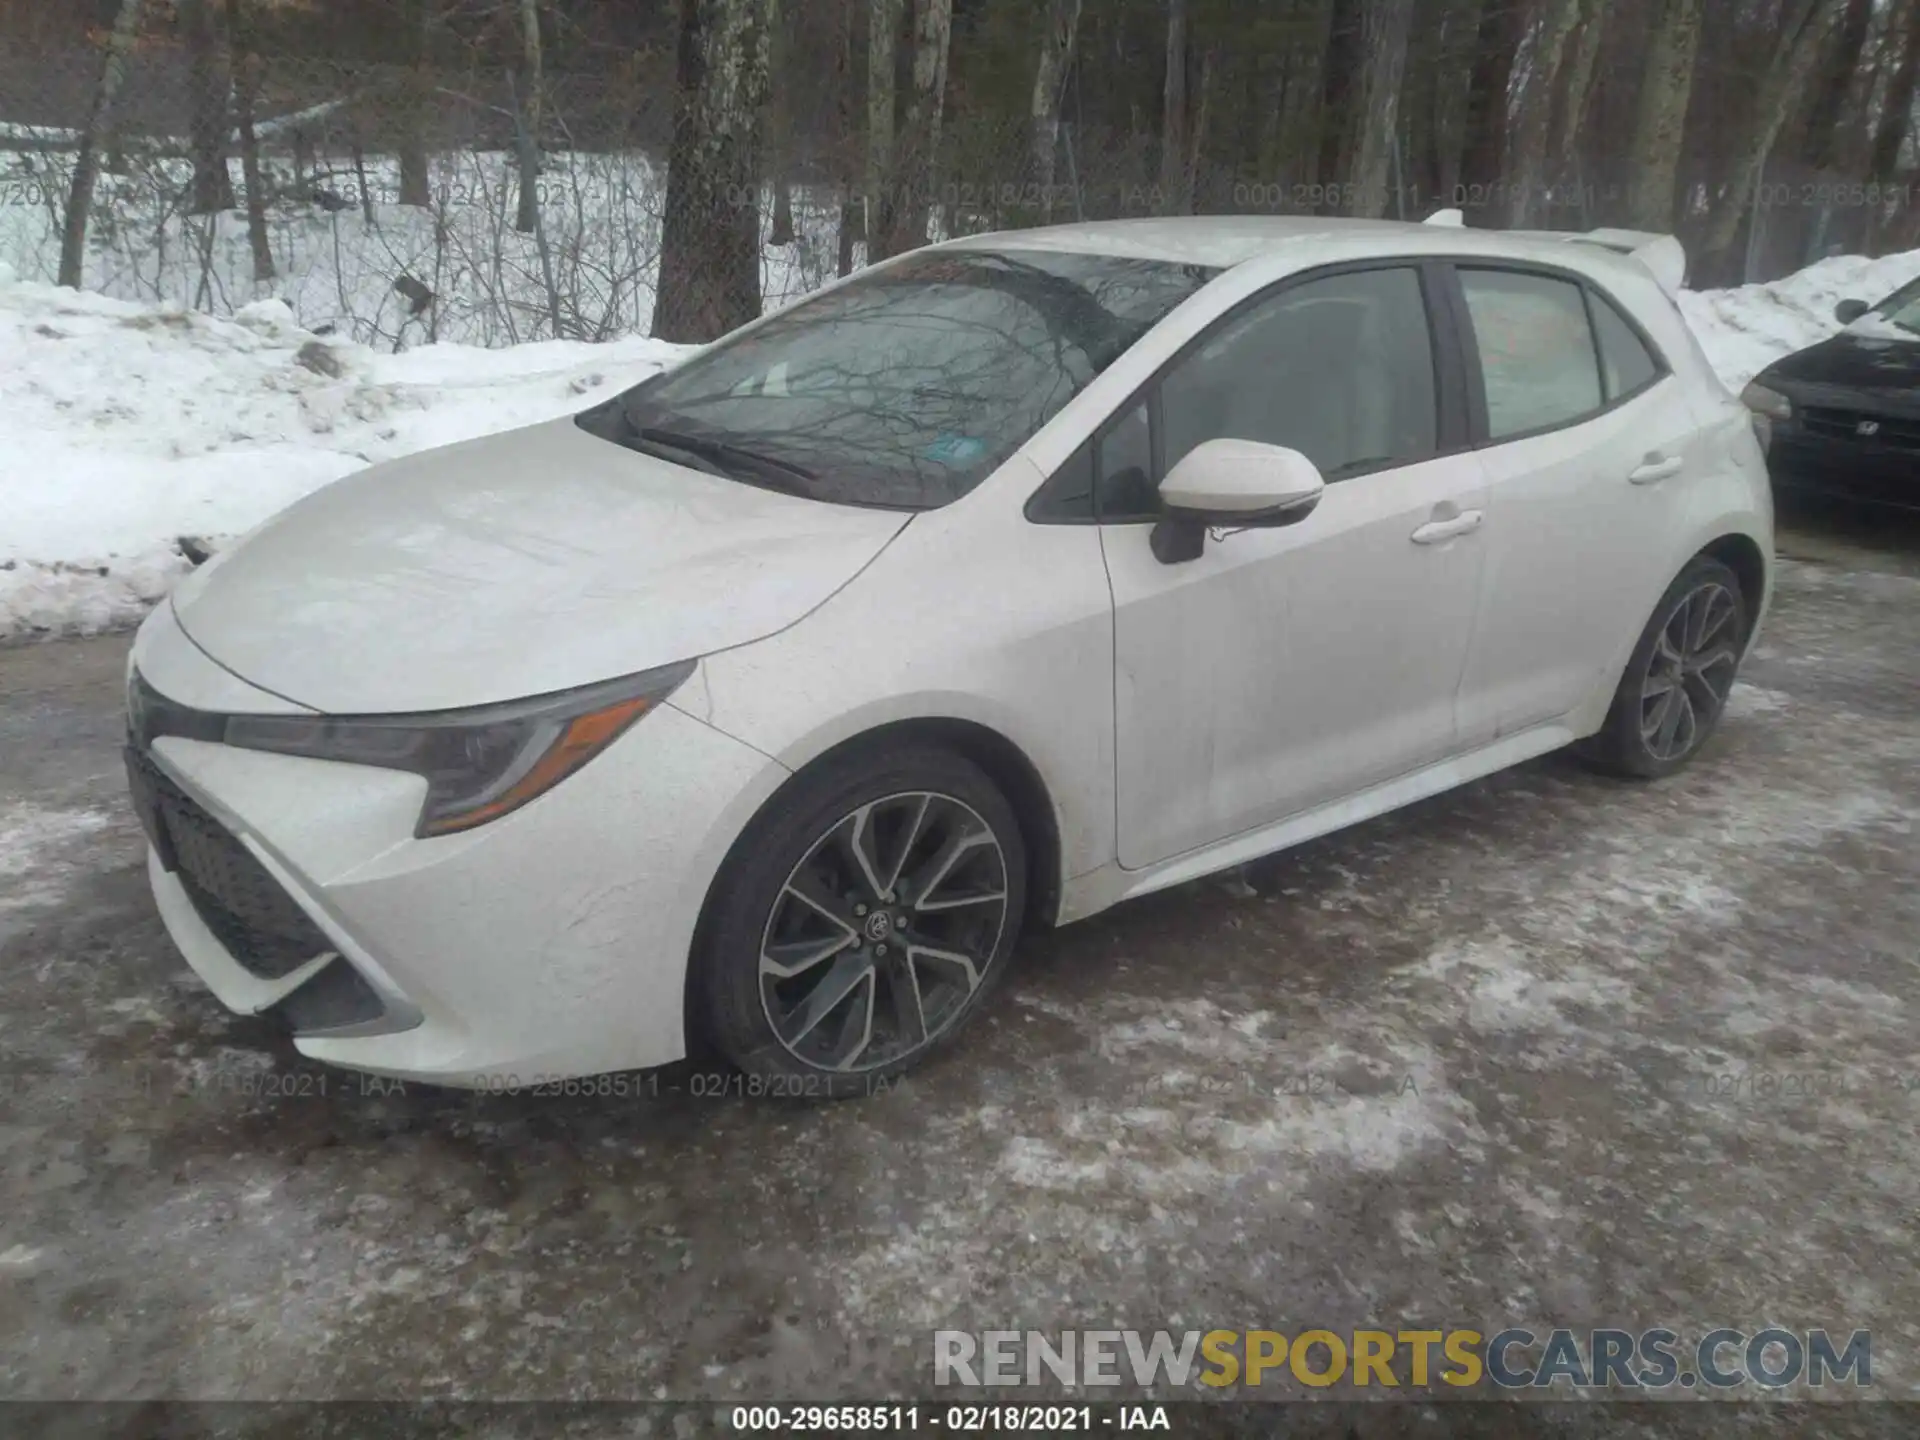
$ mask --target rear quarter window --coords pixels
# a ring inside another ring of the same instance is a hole
[[[1589,290],[1592,320],[1600,355],[1607,400],[1611,402],[1636,394],[1659,379],[1661,367],[1646,344],[1612,303],[1597,291]]]

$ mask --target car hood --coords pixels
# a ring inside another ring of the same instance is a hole
[[[1774,363],[1761,378],[1765,381],[1779,380],[1834,390],[1852,390],[1884,395],[1897,399],[1920,398],[1920,340],[1909,341],[1878,334],[1868,335],[1844,332]]]
[[[353,474],[295,503],[183,581],[172,600],[182,629],[214,660],[254,685],[316,710],[346,715],[456,708],[570,688],[743,644],[784,628],[827,599],[872,560],[911,518],[905,513],[825,504],[698,472],[622,448],[564,419],[420,454]]]

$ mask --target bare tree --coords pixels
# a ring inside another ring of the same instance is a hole
[[[1873,19],[1874,0],[1847,0],[1844,18],[1833,30],[1808,109],[1800,151],[1809,164],[1821,170],[1838,164],[1843,148],[1843,127],[1855,76],[1860,70]]]
[[[259,79],[259,60],[252,47],[251,35],[242,0],[225,0],[225,14],[235,76],[235,117],[240,143],[248,233],[255,282],[260,283],[275,279],[276,270],[265,220],[266,195],[255,127],[255,102]]]
[[[1030,108],[1032,165],[1041,219],[1051,219],[1053,199],[1052,193],[1059,136],[1059,109],[1064,80],[1071,61],[1083,0],[1044,0],[1040,12],[1042,26]]]
[[[1636,228],[1663,233],[1673,230],[1677,169],[1691,96],[1701,29],[1701,0],[1653,0],[1655,15],[1645,49],[1646,57],[1630,157],[1628,210]]]
[[[1886,97],[1874,135],[1869,158],[1868,175],[1871,180],[1884,183],[1893,179],[1898,170],[1900,154],[1911,127],[1916,96],[1920,89],[1920,0],[1906,0],[1904,6],[1904,38],[1899,61],[1889,82]]]
[[[1390,171],[1399,113],[1398,108],[1412,19],[1413,0],[1365,0],[1362,31],[1365,59],[1357,102],[1357,124],[1351,180],[1354,190],[1354,212],[1361,216],[1382,217],[1388,208]]]
[[[427,71],[430,0],[405,0],[405,18],[411,51],[409,67],[402,81],[404,92],[400,108],[401,130],[398,147],[399,171],[399,204],[421,208],[432,207],[431,178],[426,146],[429,82]]]
[[[1545,171],[1554,105],[1567,46],[1580,18],[1581,0],[1543,0],[1513,133],[1513,154],[1507,173],[1510,222],[1517,227],[1533,224],[1544,205]]]
[[[227,166],[227,145],[230,79],[220,51],[211,0],[178,0],[178,12],[189,58],[192,107],[190,130],[192,173],[189,213],[209,214],[235,207],[235,199]]]
[[[843,277],[852,274],[855,244],[863,238],[863,208],[860,204],[860,159],[855,141],[858,100],[855,87],[854,46],[854,5],[851,0],[845,0],[842,11],[841,40],[836,59],[835,87],[840,153],[841,203],[836,252],[836,274]]]
[[[761,307],[759,206],[761,117],[768,90],[773,0],[682,0],[678,63],[679,102],[670,157],[653,332],[658,339],[688,342],[709,340],[756,317]]]
[[[1162,209],[1167,213],[1183,213],[1191,208],[1188,132],[1189,116],[1188,91],[1189,34],[1188,0],[1167,0],[1165,69],[1162,99],[1159,180]]]
[[[895,180],[895,139],[897,107],[897,74],[901,42],[900,31],[904,0],[869,0],[868,56],[867,184],[865,227],[869,261],[877,259],[876,244],[891,226],[891,216],[897,198],[890,192]]]
[[[772,117],[772,140],[769,157],[773,178],[773,211],[768,241],[773,246],[787,246],[794,243],[796,235],[792,201],[792,188],[788,171],[793,151],[793,122],[788,101],[790,86],[791,50],[786,31],[791,22],[791,10],[777,16],[770,39],[769,107]]]
[[[1462,177],[1462,163],[1467,134],[1477,34],[1484,0],[1446,0],[1434,26],[1434,51],[1423,59],[1423,69],[1431,67],[1426,132],[1427,167],[1440,205],[1453,206]]]
[[[1465,150],[1461,161],[1460,178],[1467,186],[1493,186],[1503,174],[1508,123],[1508,106],[1514,68],[1525,31],[1526,7],[1520,0],[1482,0],[1467,102]]]
[[[942,126],[951,35],[951,0],[914,0],[912,68],[904,118],[893,137],[891,177],[886,190],[880,234],[869,233],[869,253],[874,259],[899,253],[925,243],[928,214],[935,188],[935,172]]]
[[[115,103],[124,80],[128,55],[133,49],[142,10],[141,0],[121,0],[94,96],[88,124],[79,146],[65,213],[58,276],[59,285],[77,289],[82,285],[87,231],[101,156],[110,143]]]
[[[1739,233],[1750,202],[1782,125],[1792,96],[1802,92],[1822,54],[1827,31],[1839,13],[1839,0],[1789,0],[1783,10],[1777,43],[1755,96],[1750,128],[1731,168],[1726,189],[1719,199],[1702,248],[1708,257],[1724,257]]]
[[[1580,161],[1581,145],[1597,62],[1606,31],[1606,22],[1611,0],[1581,0],[1581,15],[1558,111],[1551,151],[1564,164],[1570,162],[1577,167]]]
[[[538,192],[541,163],[540,137],[543,120],[544,94],[544,69],[538,0],[519,0],[519,17],[522,40],[522,80],[517,92],[516,123],[518,189],[515,228],[519,233],[535,233],[540,221]]]
[[[1334,14],[1334,0],[1305,0],[1285,59],[1284,82],[1277,115],[1274,148],[1267,174],[1276,178],[1284,177],[1300,185],[1311,185],[1318,177],[1327,57]]]

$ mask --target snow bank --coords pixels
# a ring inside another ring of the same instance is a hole
[[[680,348],[641,338],[598,345],[554,341],[499,351],[440,344],[393,356],[313,336],[277,301],[256,302],[229,320],[16,281],[0,270],[0,638],[49,633],[91,633],[136,620],[188,565],[180,540],[217,540],[241,533],[300,496],[372,462],[570,413],[651,373],[680,353]]]
[[[390,355],[306,331],[281,301],[259,301],[226,318],[22,282],[0,263],[0,639],[56,633],[91,633],[135,621],[189,564],[180,541],[215,543],[240,533],[310,490],[364,466],[430,447],[570,413],[668,364],[681,350],[649,339],[626,339],[602,345],[552,341],[492,350],[442,344]],[[1842,298],[1880,299],[1920,273],[1920,251],[1876,261],[1838,257],[1774,284],[1682,295],[1682,307],[1724,380],[1736,390],[1769,361],[1836,331],[1832,308]]]
[[[1873,260],[1855,256],[1833,257],[1779,281],[1724,290],[1682,292],[1679,305],[1726,384],[1737,393],[1762,369],[1775,360],[1826,338],[1841,329],[1832,312],[1840,300],[1855,298],[1875,305],[1920,274],[1920,250]]]

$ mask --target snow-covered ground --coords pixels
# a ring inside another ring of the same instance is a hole
[[[371,463],[572,412],[662,367],[681,348],[641,337],[600,344],[548,341],[501,349],[436,344],[393,355],[307,333],[281,301],[259,301],[229,320],[0,278],[0,638],[35,633],[89,633],[136,620],[188,566],[180,538],[220,539],[242,533],[299,496]]]
[[[0,636],[94,632],[136,620],[187,566],[180,537],[215,541],[243,532],[304,493],[363,466],[421,449],[570,413],[670,362],[680,350],[653,340],[546,341],[496,349],[437,343],[394,354],[305,329],[282,300],[253,301],[227,319],[181,308],[70,291],[19,278],[0,262]],[[1838,257],[1774,284],[1684,295],[1682,306],[1723,378],[1736,389],[1770,360],[1834,332],[1833,304],[1848,296],[1877,300],[1920,273],[1920,251],[1876,261]]]

